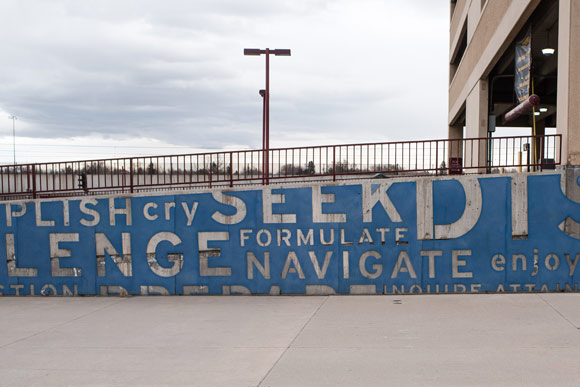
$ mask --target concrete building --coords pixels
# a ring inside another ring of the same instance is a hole
[[[505,122],[504,115],[517,105],[514,89],[515,57],[515,44],[522,39],[531,27],[531,77],[533,92],[541,98],[539,115],[535,115],[535,132],[539,135],[543,134],[546,127],[556,128],[556,133],[562,134],[562,165],[580,165],[580,0],[450,0],[450,26],[448,135],[450,139],[464,138],[487,137],[489,128],[498,127],[533,127],[533,113],[525,114],[510,122]],[[468,155],[479,160],[480,165],[485,165],[486,153]],[[541,51],[545,48],[554,48],[554,54],[546,55]],[[475,153],[478,149],[470,150],[465,151]]]

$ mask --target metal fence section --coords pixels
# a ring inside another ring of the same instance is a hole
[[[180,155],[155,156],[13,165],[0,165],[0,200],[132,192],[203,187],[231,187],[235,185],[282,183],[309,180],[335,180],[369,177],[387,177],[397,175],[428,175],[474,173],[497,173],[505,171],[542,170],[561,164],[561,135],[525,136],[412,141],[319,146],[270,149],[267,159],[263,150],[249,150]],[[264,159],[269,163],[268,176],[263,174]]]

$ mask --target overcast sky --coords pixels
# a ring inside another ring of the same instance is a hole
[[[16,115],[16,162],[83,159],[143,154],[183,153],[221,149],[260,148],[262,103],[258,90],[264,87],[265,57],[243,56],[243,48],[290,48],[292,57],[271,57],[271,147],[444,138],[447,134],[447,110],[449,3],[444,0],[79,0],[1,0],[0,5],[0,35],[2,51],[0,66],[0,129],[0,163],[12,163],[12,122],[7,116]]]

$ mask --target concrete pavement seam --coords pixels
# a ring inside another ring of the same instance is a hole
[[[123,298],[121,298],[116,302],[109,304],[79,316],[56,325],[54,325],[43,330],[30,335],[2,345],[0,345],[0,349],[2,349],[10,346],[33,337],[37,336],[50,330],[55,328],[60,327],[90,315],[94,313],[98,312],[122,302]]]
[[[559,315],[573,327],[577,330],[579,330],[580,328],[580,327],[578,327],[563,314],[557,309],[548,301],[545,299],[540,295],[537,296],[543,301]]]
[[[279,357],[270,368],[264,376],[257,385],[257,387],[260,387],[264,381],[280,361],[288,350],[293,344],[313,318],[316,316],[325,303],[326,303],[330,296],[326,296],[324,300],[318,307],[304,324],[301,328],[296,335],[284,350]]]

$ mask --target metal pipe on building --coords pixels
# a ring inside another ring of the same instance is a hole
[[[508,122],[513,120],[525,113],[540,103],[540,98],[537,94],[533,94],[523,102],[518,105],[513,109],[504,115],[504,122]]]

